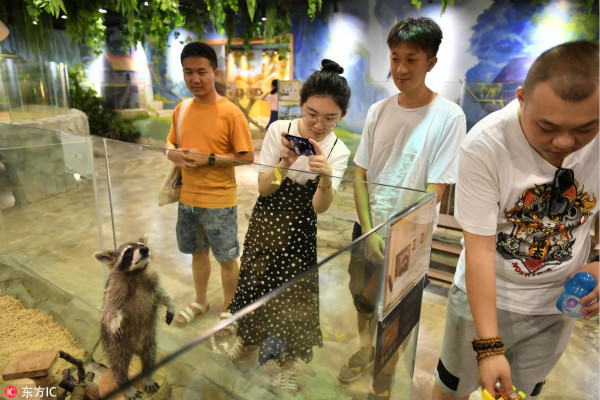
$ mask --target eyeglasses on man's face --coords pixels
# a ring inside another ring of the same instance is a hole
[[[331,129],[335,127],[338,123],[338,117],[326,117],[319,119],[317,115],[309,112],[302,115],[302,119],[308,124],[315,125],[321,122],[321,126],[325,129]]]
[[[552,184],[548,206],[548,211],[550,216],[562,215],[567,209],[570,202],[569,198],[562,195],[565,191],[571,188],[574,183],[574,174],[573,170],[559,167],[556,171]]]

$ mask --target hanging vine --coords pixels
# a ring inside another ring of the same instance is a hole
[[[5,10],[0,16],[15,29],[24,35],[20,40],[25,41],[31,49],[48,46],[43,30],[52,29],[54,20],[63,19],[66,34],[74,44],[84,43],[99,54],[105,41],[106,35],[106,12],[119,17],[124,48],[134,46],[138,43],[148,43],[159,50],[165,48],[168,44],[169,35],[173,32],[178,38],[182,29],[196,33],[200,39],[205,32],[206,23],[212,22],[215,30],[228,38],[228,47],[234,36],[243,37],[246,47],[252,38],[263,36],[266,42],[278,45],[280,57],[285,57],[289,51],[288,34],[292,28],[289,3],[275,0],[75,0],[3,0],[0,11]],[[306,4],[306,13],[311,20],[322,10],[323,0],[304,0]],[[441,14],[454,5],[456,0],[441,0]],[[599,0],[586,0],[588,15],[597,5]],[[421,0],[410,0],[414,7],[420,9],[422,5]],[[259,10],[266,17],[265,21],[256,17]],[[241,28],[241,32],[236,32],[236,28]]]

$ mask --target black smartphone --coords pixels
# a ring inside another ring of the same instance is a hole
[[[292,150],[299,156],[308,156],[315,155],[316,153],[314,146],[310,143],[308,139],[302,137],[294,136],[286,133],[285,138],[293,144]]]

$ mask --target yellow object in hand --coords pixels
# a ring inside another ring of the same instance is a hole
[[[488,391],[484,389],[482,393],[482,399],[485,400],[495,400],[496,398],[491,395]],[[517,391],[517,390],[513,385],[513,391],[517,392],[518,397],[517,400],[522,400],[526,398],[526,395],[521,391]],[[501,395],[500,399],[509,400],[510,400],[510,398],[504,394],[502,390],[500,390],[500,395]]]

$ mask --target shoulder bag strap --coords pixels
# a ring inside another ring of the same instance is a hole
[[[187,107],[193,100],[193,97],[182,102],[178,115],[177,123],[176,127],[177,141],[176,145],[178,149],[180,146],[180,127],[183,116],[184,113]]]
[[[339,138],[336,137],[336,139],[327,157],[327,159],[328,159],[332,152],[339,139]]]

